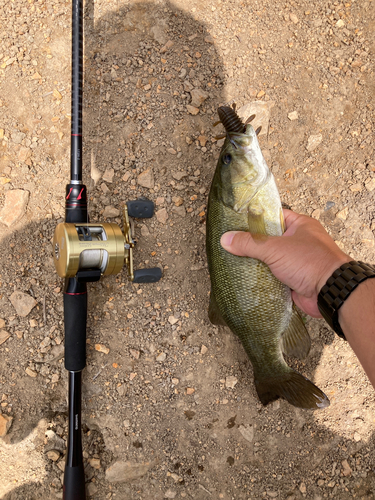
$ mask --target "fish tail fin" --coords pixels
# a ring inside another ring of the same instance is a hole
[[[307,409],[323,409],[329,406],[330,403],[328,397],[316,386],[309,380],[300,374],[291,369],[290,371],[277,377],[271,377],[259,379],[255,376],[255,384],[259,399],[265,405],[276,400],[281,397],[286,400],[291,404],[297,407]]]

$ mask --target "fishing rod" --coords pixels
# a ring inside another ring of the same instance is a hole
[[[65,367],[69,375],[68,420],[68,438],[63,489],[63,500],[86,500],[84,468],[82,450],[81,407],[82,373],[86,364],[87,287],[87,283],[98,281],[102,275],[118,274],[125,263],[129,280],[136,283],[157,282],[161,277],[162,273],[160,268],[133,270],[133,250],[135,245],[130,217],[143,218],[153,217],[154,203],[146,198],[127,202],[124,208],[124,233],[116,223],[89,223],[87,202],[87,191],[82,179],[82,122],[83,68],[83,0],[72,0],[72,71],[71,94],[71,149],[70,182],[66,185],[65,208],[65,222],[56,226],[53,242],[55,267],[59,276],[65,279],[64,293]]]

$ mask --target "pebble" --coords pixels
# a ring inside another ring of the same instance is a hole
[[[185,207],[181,206],[176,206],[172,207],[172,212],[180,216],[180,217],[184,217],[186,216],[186,212]]]
[[[101,468],[101,464],[100,459],[96,458],[92,458],[88,460],[88,461],[91,467],[98,470]]]
[[[302,494],[306,494],[307,490],[306,485],[305,483],[301,483],[299,487],[299,489]]]
[[[296,120],[300,117],[299,116],[297,111],[293,111],[293,112],[288,113],[288,119],[292,121]]]
[[[54,450],[51,450],[46,453],[46,454],[49,459],[55,462],[60,458],[60,453],[58,451]]]
[[[163,352],[161,353],[156,357],[156,361],[159,362],[164,362],[166,359],[166,354],[167,353]]]
[[[314,135],[311,135],[308,139],[307,145],[306,147],[309,152],[311,152],[315,150],[320,144],[321,143],[323,138],[322,134],[318,134]]]
[[[32,368],[27,367],[25,370],[26,374],[31,377],[33,378],[37,377],[38,373],[31,369]]]
[[[356,442],[360,442],[362,438],[361,437],[359,433],[357,432],[355,432],[353,438],[354,436],[354,441]]]
[[[113,206],[109,205],[107,206],[106,206],[103,212],[103,217],[108,218],[114,218],[119,216],[121,211]]]
[[[138,184],[143,187],[150,189],[154,189],[154,177],[153,172],[150,168],[139,174],[139,175],[137,179]]]
[[[351,475],[352,471],[347,460],[344,460],[343,462],[342,460],[343,474],[346,478],[347,477]]]
[[[155,213],[156,218],[160,223],[165,224],[168,218],[168,214],[166,209],[164,208],[163,208],[159,210]]]
[[[169,499],[174,499],[176,497],[177,493],[174,491],[169,489],[165,492],[164,497],[164,498]]]
[[[289,15],[291,21],[295,24],[297,24],[299,21],[298,17],[293,13],[291,13],[290,16]]]
[[[208,348],[204,345],[203,346],[202,344],[200,353],[203,355],[207,353],[208,352]]]
[[[194,394],[195,390],[194,388],[188,387],[186,390],[186,394],[189,395],[190,395]]]
[[[9,337],[10,339],[10,334],[5,330],[0,330],[0,345],[7,341],[8,339]]]
[[[7,415],[2,415],[0,412],[0,437],[4,437],[6,435],[10,428],[12,423],[13,418]]]
[[[225,380],[225,384],[226,388],[228,388],[233,389],[238,382],[238,379],[234,376],[227,376]]]
[[[113,168],[110,168],[106,169],[103,175],[103,180],[107,182],[112,183],[113,181],[114,174],[115,172]]]
[[[186,108],[189,114],[193,115],[197,115],[199,112],[199,108],[195,107],[191,105],[187,105]]]
[[[268,497],[273,498],[277,498],[279,496],[278,492],[274,492],[274,491],[267,490],[266,492]]]
[[[249,442],[253,442],[254,438],[254,426],[250,425],[240,425],[238,429],[242,436]]]
[[[8,190],[5,195],[5,201],[4,206],[0,214],[0,221],[7,226],[10,227],[21,219],[25,213],[28,205],[29,197],[29,192],[25,190],[17,189],[15,190]]]
[[[371,192],[375,189],[375,178],[371,178],[366,181],[365,186],[368,191]]]
[[[176,318],[172,315],[170,315],[168,319],[168,322],[172,325],[176,324],[178,322],[178,318]]]
[[[190,93],[192,98],[191,102],[191,106],[196,107],[194,108],[199,108],[204,101],[208,98],[208,94],[200,88],[196,88],[190,91]]]
[[[348,206],[347,206],[336,214],[336,217],[342,220],[346,220],[348,216],[349,208]]]
[[[106,470],[106,480],[111,483],[119,483],[128,482],[139,479],[145,475],[153,465],[150,462],[138,463],[127,461],[117,461]]]
[[[23,140],[26,137],[25,133],[19,131],[11,133],[11,137],[12,141],[16,144],[21,144]]]
[[[18,315],[22,317],[26,317],[37,304],[37,302],[34,298],[27,294],[18,290],[17,290],[10,295],[10,300]]]
[[[97,493],[98,489],[94,482],[89,482],[86,487],[87,489],[87,493],[89,497],[92,497]]]
[[[104,345],[102,344],[95,344],[95,350],[99,351],[97,352],[103,352],[101,353],[108,354],[110,351],[110,349]]]

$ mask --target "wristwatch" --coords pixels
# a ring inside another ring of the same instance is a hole
[[[340,308],[351,293],[358,285],[367,279],[375,277],[375,269],[372,265],[361,262],[352,261],[343,265],[335,271],[322,288],[318,296],[318,308],[323,317],[332,329],[342,338],[346,340],[344,333],[341,328],[338,319],[338,312]]]

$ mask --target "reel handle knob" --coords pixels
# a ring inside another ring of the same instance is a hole
[[[161,279],[162,275],[162,270],[158,267],[153,268],[139,269],[134,271],[134,276],[133,283],[153,283],[157,282]]]
[[[152,201],[145,198],[138,198],[140,199],[129,201],[127,202],[128,214],[130,217],[137,218],[152,218],[154,211],[154,204]]]

